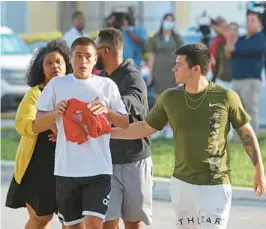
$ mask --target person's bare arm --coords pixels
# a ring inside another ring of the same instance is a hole
[[[95,115],[105,114],[112,123],[116,126],[122,128],[126,128],[129,126],[129,122],[128,115],[119,114],[118,112],[115,112],[110,109],[103,103],[97,100],[96,99],[93,103],[88,106],[88,107],[93,113]]]
[[[36,134],[38,134],[47,130],[51,130],[52,132],[56,134],[57,133],[57,129],[54,123],[50,125],[46,125],[43,123],[39,122],[37,122],[37,124],[35,119],[32,124],[32,131]],[[41,125],[39,124],[41,123]],[[37,115],[36,116],[37,118]]]
[[[50,129],[51,129],[54,122],[54,120],[56,117],[56,113],[54,111],[48,112],[41,111],[37,111],[35,122],[33,126],[33,131],[40,132]],[[43,131],[40,131],[41,130]]]
[[[238,133],[240,137],[244,147],[254,166],[256,170],[256,174],[254,180],[254,191],[256,191],[257,195],[260,196],[263,194],[265,187],[265,182],[264,165],[263,165],[261,153],[258,141],[253,129],[249,123],[247,123],[242,127],[237,130]]]
[[[122,128],[128,128],[129,126],[129,120],[128,115],[123,115],[116,112],[110,111],[107,114],[107,116],[115,126]]]
[[[131,140],[143,138],[151,135],[158,131],[154,129],[145,121],[141,121],[139,122],[131,123],[127,129],[116,128],[112,128],[111,137],[111,138],[116,139],[124,139]]]
[[[54,121],[57,116],[62,115],[64,114],[67,106],[67,102],[66,101],[62,101],[57,105],[55,110],[46,112],[44,111],[40,111],[38,110],[36,115],[35,124],[39,128],[47,129],[51,129],[54,133],[55,130],[54,127]]]

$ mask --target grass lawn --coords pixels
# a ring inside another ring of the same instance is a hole
[[[243,146],[237,143],[235,144],[231,144],[230,147],[231,166],[232,172],[232,181],[234,186],[239,186],[252,187],[253,183],[254,171],[255,171],[251,161],[245,152]],[[174,166],[174,155],[173,144],[172,140],[160,139],[153,141],[152,148],[152,155],[154,166],[154,175],[161,177],[169,177],[172,175]],[[263,157],[264,166],[266,164],[266,146],[265,142],[260,144]]]
[[[6,160],[13,160],[15,159],[15,155],[17,150],[17,146],[19,141],[19,136],[20,135],[16,134],[15,130],[11,129],[1,129],[1,159]]]
[[[243,146],[240,144],[231,144],[230,149],[231,162],[232,174],[233,186],[246,186],[252,187],[253,183],[254,169],[252,164],[249,158],[245,152]],[[153,140],[152,147],[152,155],[154,166],[154,175],[162,177],[171,177],[173,171],[174,165],[174,155],[173,144],[172,140],[164,139],[157,139]],[[1,159],[6,160],[14,160],[18,142],[19,140],[19,135],[14,134],[14,130],[6,129],[2,129],[1,146]],[[266,165],[266,143],[261,141],[261,149],[263,157],[264,164]],[[265,138],[265,136],[262,137]]]

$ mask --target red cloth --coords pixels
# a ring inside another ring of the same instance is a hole
[[[99,70],[94,68],[92,72],[92,74],[96,75],[100,75],[103,71],[104,70]]]
[[[213,57],[216,58],[217,52],[218,47],[220,43],[225,41],[225,37],[222,35],[220,34],[216,36],[213,41],[210,47],[210,52]],[[213,72],[215,68],[215,64],[213,65],[212,63],[211,68],[212,72]]]
[[[111,128],[109,123],[107,119],[106,119],[104,115],[95,115],[87,108],[88,104],[74,98],[69,100],[68,99],[68,103],[66,111],[63,117],[63,123],[66,137],[67,141],[75,142],[79,144],[82,144],[88,141],[89,137],[97,138],[102,135],[107,134],[111,132]],[[78,117],[79,112],[81,116],[81,121]]]

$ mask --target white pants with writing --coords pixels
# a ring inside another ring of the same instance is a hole
[[[226,229],[229,217],[231,206],[232,193],[232,189],[231,185],[195,185],[187,183],[173,177],[171,180],[171,194],[172,204],[176,215],[177,229]]]

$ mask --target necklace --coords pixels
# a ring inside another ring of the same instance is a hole
[[[186,104],[190,109],[195,110],[201,106],[206,96],[208,91],[209,91],[210,85],[211,84],[209,84],[202,96],[198,97],[200,98],[194,99],[190,98],[186,91],[186,89],[184,95],[184,96]],[[189,103],[188,99],[194,102],[199,101],[201,99],[202,99],[196,107],[193,107],[189,105]]]
[[[205,95],[205,93],[203,93],[200,97],[196,99],[192,99],[191,96],[190,98],[188,94],[185,90],[185,94],[188,99],[194,102],[198,101],[204,97]]]

